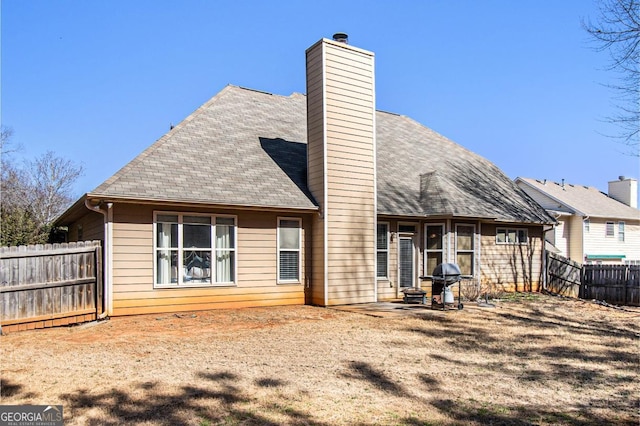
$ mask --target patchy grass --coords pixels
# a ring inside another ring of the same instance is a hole
[[[461,311],[428,311],[384,318],[308,306],[215,311],[116,318],[93,327],[82,326],[15,333],[1,337],[2,404],[63,404],[66,425],[108,425],[131,424],[158,425],[455,425],[637,425],[640,375],[638,352],[640,310],[617,310],[587,302],[536,294],[518,295],[498,301],[495,309],[476,308],[471,302]]]

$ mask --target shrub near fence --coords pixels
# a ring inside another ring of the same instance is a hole
[[[640,306],[640,265],[584,265],[582,271],[582,283],[580,297],[586,299],[593,299],[605,301],[612,304]]]
[[[89,241],[76,243],[11,247],[0,247],[0,324],[4,331],[38,328],[88,321],[96,318],[101,305],[101,246],[99,241]]]

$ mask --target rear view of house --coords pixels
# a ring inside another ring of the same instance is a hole
[[[309,303],[324,306],[396,299],[406,287],[430,289],[430,275],[438,263],[458,262],[467,282],[520,290],[540,288],[544,231],[555,221],[492,163],[405,116],[375,110],[374,53],[349,45],[344,34],[333,40],[323,38],[306,50],[307,94],[276,95],[229,85],[97,188],[79,199],[57,222],[69,228],[69,240],[102,239],[105,256],[105,311],[115,315]]]

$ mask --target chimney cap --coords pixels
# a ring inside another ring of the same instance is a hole
[[[621,181],[622,181],[626,180],[626,176],[622,175],[617,178]]]
[[[333,40],[339,42],[343,43],[348,44],[348,34],[340,32],[333,34]]]

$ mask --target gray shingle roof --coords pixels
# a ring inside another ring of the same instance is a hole
[[[517,181],[522,181],[537,191],[559,202],[575,214],[593,217],[619,219],[640,220],[640,210],[626,205],[610,197],[596,188],[592,187],[565,183],[564,185],[555,182],[547,181],[541,181],[529,178],[518,178]]]
[[[316,204],[306,186],[306,99],[304,95],[279,96],[233,86],[228,86],[96,189],[90,195],[106,197],[233,205],[297,208],[315,208]],[[406,117],[377,111],[378,210],[380,214],[421,216],[432,215],[477,217],[516,222],[551,223],[552,219],[492,163]]]
[[[306,188],[306,128],[304,117],[306,103],[304,95],[297,94],[287,97],[272,95],[232,86],[228,86],[220,92],[96,189],[90,195],[164,201],[294,208],[316,208],[313,200]]]

